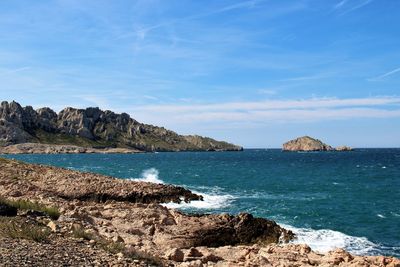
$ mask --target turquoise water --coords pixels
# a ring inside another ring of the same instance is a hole
[[[169,207],[178,208],[191,212],[222,212],[237,213],[243,211],[252,213],[257,216],[273,219],[296,232],[300,243],[307,243],[313,248],[322,252],[337,247],[343,247],[354,253],[365,255],[380,254],[400,256],[400,149],[360,149],[355,151],[343,153],[333,152],[299,153],[286,153],[279,150],[246,150],[242,152],[206,152],[160,153],[125,155],[119,154],[108,155],[92,154],[66,155],[15,155],[10,157],[29,162],[59,166],[84,171],[90,171],[125,178],[168,183],[184,186],[205,196],[205,201],[179,205],[169,203]]]

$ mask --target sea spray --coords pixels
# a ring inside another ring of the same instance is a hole
[[[159,178],[159,172],[158,170],[154,168],[150,168],[143,171],[141,175],[141,178],[135,178],[131,180],[136,181],[138,181],[156,183],[162,184],[165,182],[160,179]]]
[[[179,203],[166,203],[162,205],[169,208],[170,208],[186,210],[197,209],[218,209],[228,207],[230,204],[234,199],[235,198],[231,195],[227,194],[207,194],[205,193],[192,190],[193,193],[204,196],[203,197],[203,201],[192,201],[188,203],[182,202],[178,204]]]
[[[306,228],[298,228],[288,225],[280,224],[283,228],[290,230],[296,234],[296,238],[292,243],[299,244],[307,244],[315,251],[323,253],[333,250],[337,248],[342,248],[356,255],[369,255],[378,254],[379,246],[371,241],[364,237],[360,237],[350,236],[340,232],[328,229],[323,229],[317,230]]]

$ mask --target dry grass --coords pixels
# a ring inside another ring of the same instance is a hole
[[[74,228],[72,232],[73,236],[76,238],[81,238],[85,240],[90,240],[95,239],[94,235],[91,235],[93,234],[87,232],[82,228]]]
[[[14,219],[5,218],[0,217],[0,235],[6,237],[14,239],[22,239],[31,240],[37,242],[42,242],[47,241],[50,233],[49,229],[44,226],[40,226],[35,224],[22,221]]]
[[[164,266],[163,262],[160,258],[141,251],[138,251],[131,248],[126,248],[124,242],[114,242],[107,240],[89,232],[85,231],[84,228],[74,228],[72,233],[75,238],[81,238],[87,240],[95,240],[98,247],[112,254],[123,253],[126,257],[146,262],[149,266]]]
[[[130,258],[135,259],[146,262],[146,264],[150,265],[151,266],[166,266],[164,262],[160,257],[152,255],[148,253],[131,248],[127,248],[129,249],[125,249],[124,254],[125,256]]]
[[[45,213],[47,215],[51,218],[55,220],[57,220],[61,214],[58,209],[59,208],[44,205],[40,203],[27,200],[7,200],[1,197],[0,198],[0,203],[4,203],[8,205],[16,208],[22,210],[31,210]]]

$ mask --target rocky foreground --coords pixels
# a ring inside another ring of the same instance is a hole
[[[164,207],[159,203],[201,200],[201,196],[193,193],[181,187],[117,179],[96,174],[78,172],[59,168],[28,164],[0,158],[0,266],[7,266],[254,266],[400,266],[400,260],[389,257],[362,257],[352,255],[342,250],[333,251],[324,255],[314,252],[306,245],[284,244],[294,238],[292,233],[282,228],[273,221],[254,217],[245,213],[234,216],[225,214],[215,215],[189,215]]]

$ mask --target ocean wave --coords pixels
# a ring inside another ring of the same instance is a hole
[[[169,208],[180,209],[216,209],[223,208],[229,206],[232,201],[235,197],[228,194],[224,194],[220,193],[221,187],[214,187],[200,186],[195,188],[203,191],[207,191],[210,193],[205,193],[194,190],[190,190],[194,193],[203,196],[203,201],[191,201],[190,203],[186,203],[183,201],[180,203],[165,203],[161,205]],[[151,168],[143,171],[140,178],[133,178],[130,180],[137,181],[164,184],[164,181],[159,178],[159,171],[155,168]],[[180,186],[186,187],[184,184]],[[190,188],[190,186],[187,187]]]
[[[151,168],[143,171],[141,175],[141,178],[132,178],[131,180],[135,181],[148,182],[162,184],[164,184],[164,181],[159,178],[159,171],[155,168]]]
[[[299,244],[306,244],[312,248],[313,250],[321,253],[325,253],[334,249],[338,248],[342,248],[356,255],[371,255],[379,253],[379,246],[371,241],[364,237],[360,237],[350,236],[340,232],[328,229],[323,229],[317,230],[305,228],[297,228],[289,225],[285,225],[281,224],[281,226],[287,229],[292,231],[296,234],[296,238],[292,243]]]
[[[277,194],[273,194],[265,192],[239,192],[236,194],[238,198],[245,199],[255,199],[276,200],[288,200],[305,201],[309,201],[322,199],[326,199],[330,197],[329,194],[323,193],[297,193]]]
[[[203,197],[203,201],[192,201],[188,203],[183,202],[178,204],[179,203],[169,203],[161,204],[164,206],[169,208],[178,209],[218,209],[226,207],[230,205],[231,203],[235,198],[234,196],[227,194],[218,194],[214,193],[208,194],[192,190],[193,193],[204,196]]]

